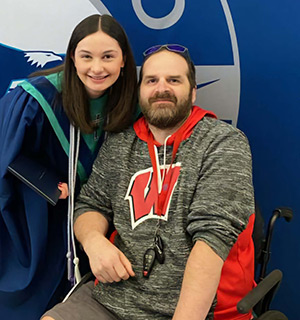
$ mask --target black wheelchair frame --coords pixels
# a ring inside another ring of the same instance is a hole
[[[277,310],[270,310],[270,305],[276,292],[277,291],[282,280],[283,275],[281,271],[277,269],[272,271],[271,273],[266,276],[267,266],[271,253],[271,242],[275,223],[277,219],[283,217],[289,223],[293,217],[293,213],[291,208],[281,207],[274,210],[269,222],[266,237],[261,239],[261,244],[258,239],[254,239],[255,246],[259,247],[261,252],[257,258],[256,269],[260,264],[260,270],[259,277],[257,281],[257,286],[253,289],[238,303],[237,308],[238,311],[243,314],[247,313],[251,310],[253,310],[254,319],[261,320],[288,320],[288,318],[281,312]],[[256,219],[262,219],[260,211],[257,207],[256,210]]]

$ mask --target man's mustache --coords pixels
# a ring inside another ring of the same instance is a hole
[[[176,104],[177,103],[177,99],[175,95],[168,93],[158,93],[156,94],[152,97],[149,98],[149,102],[150,104],[154,102],[158,101],[162,99],[165,100],[170,101]]]

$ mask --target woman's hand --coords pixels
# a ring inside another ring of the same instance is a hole
[[[59,199],[66,199],[68,197],[69,193],[68,188],[68,184],[66,183],[59,182],[58,187],[58,188],[61,192],[61,196],[60,194]]]

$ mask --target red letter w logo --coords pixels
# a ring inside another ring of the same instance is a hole
[[[173,192],[177,183],[178,178],[180,170],[180,164],[174,164],[170,170],[173,170],[172,179],[171,179],[163,209],[163,214],[159,217],[155,212],[155,207],[157,206],[158,196],[157,186],[153,179],[153,172],[152,168],[140,171],[133,175],[130,182],[125,199],[129,201],[130,206],[131,216],[132,229],[134,229],[137,225],[146,220],[152,218],[160,218],[167,221],[168,217],[168,212]],[[170,166],[166,166],[167,168]]]

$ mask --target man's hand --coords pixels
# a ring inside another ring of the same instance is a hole
[[[91,269],[96,278],[103,283],[107,283],[118,282],[122,280],[127,280],[130,276],[134,277],[135,275],[130,262],[123,253],[104,236],[96,232],[92,237],[91,235],[88,242],[85,246],[85,250],[89,258]]]
[[[123,280],[127,280],[130,276],[134,277],[135,275],[130,262],[122,252],[105,237],[108,229],[108,221],[99,212],[91,211],[83,214],[76,219],[74,226],[75,235],[84,248],[84,250],[88,256],[92,272],[99,281],[106,283],[117,282]]]

